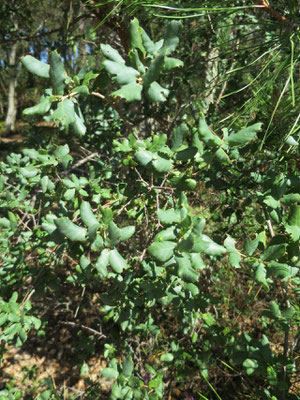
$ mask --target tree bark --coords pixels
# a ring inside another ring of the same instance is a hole
[[[17,111],[16,96],[17,75],[16,66],[16,59],[18,43],[14,43],[11,50],[9,57],[9,66],[10,70],[9,73],[8,96],[8,105],[5,123],[6,133],[9,134],[15,131],[15,127]]]

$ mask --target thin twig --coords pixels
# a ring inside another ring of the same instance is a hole
[[[127,127],[127,128],[131,130],[131,132],[137,141],[139,138],[137,134],[133,131],[134,126],[125,116],[119,106],[114,102],[100,93],[98,92],[91,92],[90,94],[103,100],[109,104],[110,104],[111,107],[116,110],[120,117],[123,121]]]
[[[118,210],[117,215],[119,215],[123,212],[124,208],[125,210],[126,208],[135,198],[130,200],[126,203],[125,202],[125,206],[124,204],[119,211]]]
[[[99,153],[97,152],[95,152],[88,155],[88,156],[80,160],[72,166],[66,171],[63,171],[61,174],[61,176],[58,176],[54,183],[56,184],[59,181],[61,181],[61,177],[65,177],[66,176],[72,171],[81,166],[92,159],[96,156],[99,156]]]
[[[140,257],[139,258],[138,263],[140,264],[143,260],[145,256],[147,249],[144,249]]]
[[[85,293],[86,287],[84,286],[82,290],[82,291],[79,304],[78,305],[75,312],[74,317],[76,320],[80,307],[81,304]]]
[[[263,207],[263,211],[266,219],[266,221],[268,228],[271,238],[273,238],[275,236],[271,220],[270,219],[266,208],[264,204],[262,207]]]
[[[148,188],[152,188],[151,187],[149,183],[145,181],[137,169],[138,168],[134,168],[135,171],[139,177],[139,180],[145,184]]]
[[[35,289],[31,289],[33,290],[28,294],[30,295],[26,295],[24,298],[20,307],[20,311],[21,313],[24,307],[26,302],[29,301],[32,296],[35,292]]]
[[[102,333],[84,325],[77,323],[69,321],[59,321],[59,324],[62,325],[70,326],[76,328],[82,329],[87,331],[95,335],[100,337],[101,338],[107,338],[107,336]]]

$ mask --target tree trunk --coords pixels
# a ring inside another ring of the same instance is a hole
[[[216,83],[218,76],[219,50],[215,47],[209,46],[208,55],[209,61],[207,62],[206,79],[206,83],[205,87],[207,94],[205,100],[207,107],[215,102],[215,94],[217,89],[217,85]]]
[[[85,63],[86,59],[86,54],[87,50],[86,48],[86,44],[84,40],[85,30],[85,21],[86,20],[82,19],[79,25],[79,30],[81,31],[82,37],[79,41],[79,45],[78,47],[80,60],[79,65],[79,69],[81,69]],[[82,3],[80,6],[80,13],[82,13],[82,15],[84,11]]]
[[[14,43],[9,56],[9,66],[10,70],[9,74],[8,95],[8,105],[6,119],[5,121],[6,133],[9,134],[15,131],[15,127],[17,111],[16,96],[17,73],[16,68],[16,59],[18,43]]]

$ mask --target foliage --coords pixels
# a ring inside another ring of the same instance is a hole
[[[185,65],[180,58],[180,31],[183,24],[175,20],[168,22],[160,39],[148,34],[135,17],[129,23],[128,48],[101,43],[101,64],[92,69],[87,62],[76,71],[69,70],[56,50],[49,53],[48,63],[28,55],[21,59],[24,67],[49,83],[38,103],[25,109],[22,114],[30,121],[41,117],[54,128],[39,139],[39,144],[8,155],[0,164],[1,227],[0,248],[1,254],[1,341],[19,346],[25,342],[33,326],[41,339],[45,334],[47,319],[43,319],[39,300],[46,296],[57,301],[69,291],[81,290],[87,298],[89,313],[95,313],[98,321],[87,327],[74,312],[64,324],[77,327],[85,339],[85,350],[80,358],[81,370],[86,382],[85,398],[104,398],[100,382],[108,383],[110,399],[163,399],[173,394],[179,398],[206,398],[213,394],[218,398],[297,399],[290,390],[296,375],[300,313],[299,308],[300,178],[297,166],[298,146],[293,142],[264,145],[266,126],[237,111],[238,117],[229,115],[220,124],[215,113],[196,100],[192,106],[180,91],[183,86],[193,90],[192,84],[185,84],[188,71],[196,66]],[[98,382],[89,377],[89,347],[104,339],[101,353],[107,362]],[[67,398],[50,380],[44,382],[40,399]],[[18,399],[18,389],[7,386],[1,395]],[[178,111],[182,101],[186,114]]]

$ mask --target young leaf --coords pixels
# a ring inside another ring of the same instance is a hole
[[[263,203],[264,203],[270,207],[271,208],[276,209],[280,207],[280,201],[276,200],[273,196],[269,195],[264,198]]]
[[[107,367],[102,370],[102,377],[110,379],[115,379],[117,378],[119,374],[117,370],[117,369]]]
[[[236,248],[235,247],[235,242],[233,238],[228,235],[224,242],[224,246],[225,246],[229,253],[229,263],[235,268],[240,268],[240,266],[239,264],[242,258],[240,254]]]
[[[257,237],[253,240],[252,240],[248,238],[245,240],[244,247],[245,250],[248,255],[251,256],[255,251],[256,250],[259,243],[259,238]]]
[[[132,374],[134,367],[134,365],[131,357],[127,357],[122,363],[122,371],[125,377],[129,378]]]
[[[256,133],[261,129],[262,123],[257,123],[255,124],[250,126],[230,135],[227,139],[227,142],[230,147],[237,146],[242,146],[246,144],[252,140],[256,137]]]
[[[130,44],[132,48],[135,48],[140,50],[143,55],[145,54],[145,49],[143,45],[142,34],[142,29],[139,24],[139,22],[137,18],[134,18],[132,21],[131,19],[129,31],[130,33]]]
[[[83,269],[81,270],[85,270],[90,264],[90,260],[84,255],[83,254],[80,258],[80,267]]]
[[[139,71],[141,75],[145,74],[146,70],[146,68],[142,61],[140,60],[139,53],[137,49],[134,49],[131,53],[130,55],[131,65],[133,65],[133,67]]]
[[[207,124],[203,112],[199,120],[198,131],[199,135],[203,140],[208,147],[214,147],[221,146],[222,142],[222,140],[215,134],[213,134]]]
[[[69,201],[73,200],[76,192],[75,188],[70,189],[66,190],[66,192],[64,194],[64,200],[65,198],[68,202]]]
[[[161,241],[168,240],[172,240],[176,239],[175,231],[175,227],[173,226],[161,231],[155,236],[154,241],[160,242]]]
[[[198,236],[201,235],[206,224],[206,222],[205,218],[199,216],[195,216],[193,219],[194,226],[193,229],[193,233]]]
[[[93,240],[93,243],[91,244],[91,248],[93,251],[97,251],[97,252],[102,250],[104,245],[103,238],[98,234],[94,234],[96,233],[92,232],[93,228],[92,226],[91,229],[88,230],[88,235],[91,240]],[[98,226],[97,224],[96,229]]]
[[[205,268],[205,265],[202,258],[201,257],[199,253],[190,253],[190,257],[192,266],[196,269],[197,269],[201,270]]]
[[[66,71],[65,73],[64,65],[61,58],[56,51],[54,51],[50,53],[50,70],[49,72],[53,88],[54,88],[54,94],[63,95],[64,91],[65,84],[65,80],[67,76]]]
[[[140,74],[135,68],[129,67],[123,64],[120,64],[116,62],[108,60],[105,60],[103,64],[105,68],[110,74],[115,75],[116,75],[116,81],[121,85],[126,85],[132,83],[136,83],[137,76],[138,78]]]
[[[93,213],[91,207],[90,203],[86,201],[84,201],[81,203],[80,210],[80,214],[81,218],[85,225],[89,226],[87,227],[89,228],[96,225],[97,226],[99,226],[99,223],[97,219]]]
[[[185,64],[179,59],[170,57],[166,57],[165,59],[164,66],[164,70],[169,71],[173,69],[173,68],[180,67],[181,67]]]
[[[107,275],[108,274],[107,267],[109,263],[110,257],[110,250],[108,249],[103,249],[101,253],[96,262],[95,267],[97,270],[101,278],[105,278]]]
[[[263,263],[259,263],[259,264],[256,270],[255,277],[256,281],[263,285],[267,291],[268,289],[269,291],[269,287],[268,283],[266,279],[266,271],[265,267]]]
[[[141,33],[144,47],[146,51],[149,55],[155,55],[158,51],[159,50],[156,44],[156,43],[153,42],[144,30],[145,29],[141,28]]]
[[[127,263],[126,261],[120,254],[117,250],[118,249],[114,249],[110,251],[110,257],[109,259],[112,270],[117,273],[122,273],[125,268],[127,267]]]
[[[190,292],[193,297],[197,296],[199,293],[199,289],[195,284],[191,283],[185,283],[184,288]]]
[[[278,304],[274,301],[271,301],[270,306],[269,308],[271,313],[274,318],[278,318],[281,314],[280,308]]]
[[[88,87],[85,85],[82,85],[78,86],[72,89],[71,93],[77,93],[81,95],[88,95],[89,91]]]
[[[261,257],[261,259],[265,261],[269,261],[274,260],[280,258],[285,254],[285,250],[287,246],[287,243],[273,244],[272,245],[272,241],[269,246],[264,252]]]
[[[42,223],[42,226],[44,230],[50,234],[56,230],[57,228],[54,222],[54,221],[57,217],[53,214],[48,214],[45,219]]]
[[[202,234],[201,236],[195,238],[195,243],[193,248],[193,252],[203,252],[206,254],[214,256],[222,255],[222,254],[226,253],[226,249],[222,246],[216,243],[206,235]]]
[[[126,85],[122,86],[122,88],[118,90],[113,92],[112,95],[116,97],[120,97],[123,98],[129,102],[142,100],[141,99],[141,95],[143,87],[139,84],[134,82]]]
[[[21,59],[22,64],[23,64],[28,71],[40,77],[45,78],[49,78],[50,76],[49,72],[50,68],[50,65],[38,60],[35,58],[29,55],[27,55]]]
[[[74,133],[80,136],[83,136],[86,132],[87,129],[85,125],[83,120],[79,117],[77,113],[75,113],[75,121],[72,123],[71,124],[72,130],[73,128]]]
[[[165,102],[169,94],[169,90],[164,88],[161,86],[156,82],[152,82],[152,83],[147,91],[147,93],[150,99],[151,100],[155,102]]]
[[[155,169],[159,172],[167,172],[171,170],[173,165],[172,164],[172,160],[164,157],[158,156],[160,155],[155,155],[155,156],[152,161],[152,164]]]
[[[231,161],[229,157],[225,151],[221,148],[220,148],[216,151],[215,155],[217,160],[223,163],[231,163]]]
[[[173,361],[174,359],[174,355],[171,353],[165,353],[160,356],[160,361],[162,362],[166,362],[168,363]]]
[[[178,271],[178,276],[183,280],[187,282],[191,282],[192,283],[197,281],[199,277],[199,273],[192,268],[189,257],[185,254],[182,256],[175,257],[176,263],[177,261]]]
[[[101,44],[101,49],[104,56],[109,59],[117,63],[121,64],[125,64],[125,60],[121,57],[117,50],[116,50],[109,45],[103,44]]]
[[[257,360],[253,359],[246,359],[243,363],[243,365],[246,369],[247,374],[250,375],[254,373],[258,367],[259,365]]]
[[[176,243],[171,241],[163,241],[161,242],[154,242],[147,250],[149,254],[157,260],[161,262],[165,262],[169,260],[173,255],[174,248],[176,247]]]
[[[179,42],[179,38],[178,35],[180,32],[181,28],[181,24],[179,21],[173,20],[167,26],[166,31],[164,37],[163,49],[167,49],[168,50],[168,54],[172,53],[176,48]]]
[[[290,279],[297,274],[298,270],[298,268],[289,266],[288,264],[283,263],[279,263],[275,261],[271,261],[270,264],[270,268],[272,272],[272,275],[277,279],[281,279],[286,281]]]
[[[141,149],[135,155],[136,158],[139,163],[143,166],[145,166],[151,162],[153,158],[153,153],[147,150]]]
[[[152,82],[156,81],[158,79],[160,72],[162,69],[164,64],[165,56],[162,52],[161,54],[153,60],[149,68],[143,78],[143,85],[146,87],[150,86]]]
[[[181,218],[181,215],[180,210],[176,210],[173,208],[167,210],[159,209],[157,213],[159,219],[162,224],[172,224],[178,222],[180,222]]]
[[[67,145],[69,144],[64,144],[66,145],[62,145],[57,148],[54,153],[57,158],[61,159],[67,155],[69,154],[70,150],[69,146]]]
[[[26,115],[34,115],[39,114],[37,115],[42,115],[47,113],[51,107],[52,101],[51,102],[51,98],[48,94],[48,96],[42,95],[44,96],[41,96],[39,103],[32,107],[27,108],[23,110],[23,114]]]
[[[189,235],[187,238],[182,240],[178,242],[177,249],[180,252],[190,252],[193,247],[194,243],[194,237],[193,235]]]
[[[120,235],[120,239],[121,241],[125,241],[132,237],[135,232],[135,226],[129,226],[121,228],[119,230]]]
[[[61,217],[63,218],[58,218],[54,220],[54,222],[58,228],[59,232],[63,234],[65,236],[72,241],[86,242],[87,233],[86,229],[82,228],[75,224],[70,220],[66,217]]]
[[[79,106],[77,102],[75,102],[74,105],[75,118],[74,122],[71,123],[71,126],[74,132],[80,136],[83,136],[86,132],[87,128],[85,124],[84,118],[81,111]]]
[[[112,220],[109,224],[108,230],[110,242],[110,245],[113,246],[117,245],[120,241],[121,237],[121,233],[120,230],[117,226]]]
[[[183,123],[176,128],[174,129],[171,141],[171,148],[173,151],[177,151],[183,144],[184,139],[187,135],[188,134],[188,130],[187,125]]]
[[[290,209],[290,215],[289,213],[288,223],[284,224],[287,231],[291,236],[293,241],[298,241],[300,238],[300,205],[292,205]]]
[[[66,128],[67,127],[71,124],[75,122],[75,115],[74,104],[71,99],[66,99],[64,100],[59,102],[57,106],[57,109],[50,115],[46,117],[44,117],[46,121],[50,121],[52,120],[56,123]]]
[[[20,168],[20,170],[21,174],[27,178],[31,178],[37,175],[38,174],[38,170],[32,165],[28,165],[30,166]]]

